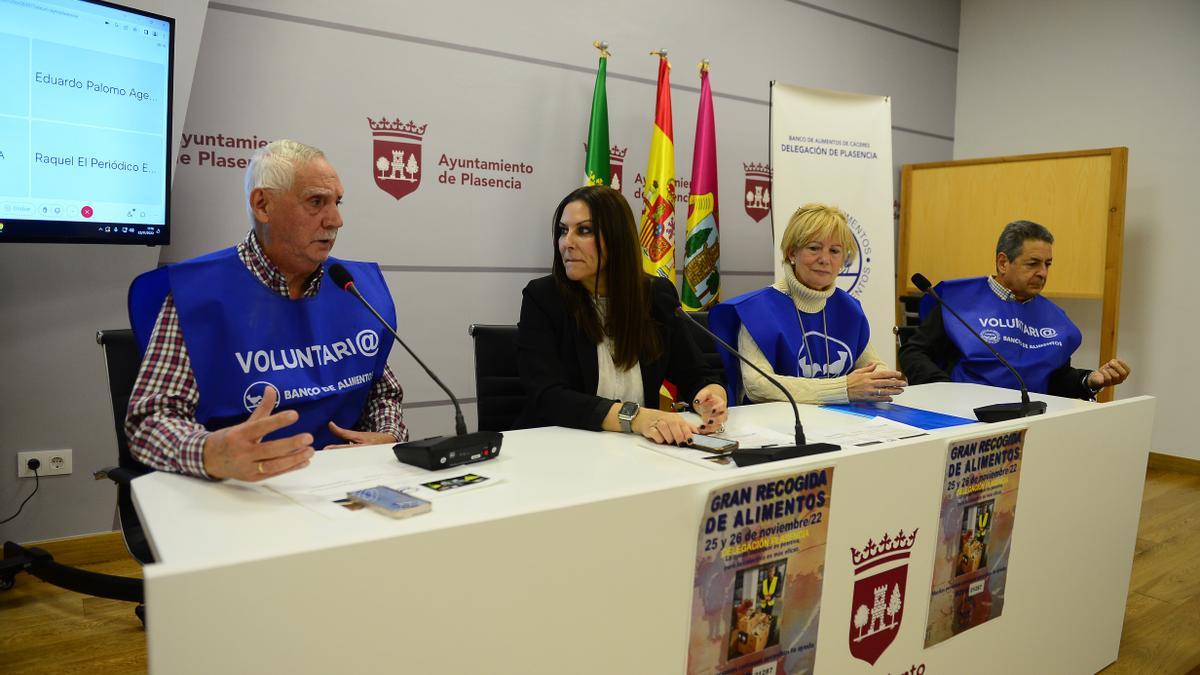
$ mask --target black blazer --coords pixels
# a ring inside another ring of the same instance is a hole
[[[579,328],[563,302],[553,276],[546,276],[529,282],[524,289],[517,339],[518,366],[522,384],[528,397],[525,409],[515,423],[517,428],[553,425],[599,431],[614,401],[594,395],[598,381],[597,348]],[[659,331],[664,354],[652,361],[641,357],[640,362],[646,406],[657,408],[663,379],[668,379],[678,387],[681,400],[691,401],[700,389],[711,383],[722,384],[720,373],[709,368],[683,321],[672,313],[680,304],[674,285],[664,279],[650,277],[652,285],[651,317]]]

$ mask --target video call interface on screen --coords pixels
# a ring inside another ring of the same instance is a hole
[[[169,133],[172,33],[173,21],[111,5],[81,0],[0,0],[0,240],[159,244],[168,242]]]

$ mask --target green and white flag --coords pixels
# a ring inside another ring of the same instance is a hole
[[[609,152],[608,118],[606,88],[606,65],[609,54],[606,43],[597,41],[593,44],[600,52],[599,62],[595,84],[586,150],[585,171],[585,185],[611,185],[611,174]]]

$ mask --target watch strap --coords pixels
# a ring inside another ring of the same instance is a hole
[[[640,410],[640,406],[634,402],[623,402],[618,411],[618,419],[622,433],[633,433],[632,426],[632,422]]]

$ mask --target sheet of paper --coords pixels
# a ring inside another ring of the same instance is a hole
[[[716,471],[726,471],[738,468],[728,453],[718,453],[687,447],[680,447],[657,444],[642,438],[639,444],[645,447],[675,458]],[[731,425],[724,432],[714,435],[719,438],[738,442],[740,448],[757,448],[767,446],[789,444],[793,442],[792,437],[767,428],[750,425]]]
[[[264,482],[265,487],[323,516],[336,519],[357,515],[361,510],[346,502],[347,493],[381,485],[400,490],[434,503],[461,493],[499,483],[500,479],[494,476],[486,476],[487,480],[457,489],[440,492],[421,485],[436,480],[438,476],[420,468],[398,463],[391,466],[378,468],[366,474],[360,468],[351,468],[318,474],[302,471],[288,473]],[[455,472],[445,472],[451,474],[440,478],[450,478],[461,475]],[[470,471],[464,467],[462,474],[475,473]]]
[[[714,453],[710,451],[692,448],[657,444],[643,438],[638,444],[644,447],[680,460],[716,471],[732,470],[737,468],[728,453]]]
[[[875,417],[865,423],[829,430],[815,431],[807,435],[809,441],[827,442],[843,446],[866,446],[920,436],[928,434],[923,429],[881,417]]]
[[[719,437],[739,442],[739,448],[758,448],[779,445],[794,444],[794,437],[790,435],[764,427],[752,425],[730,425]]]

